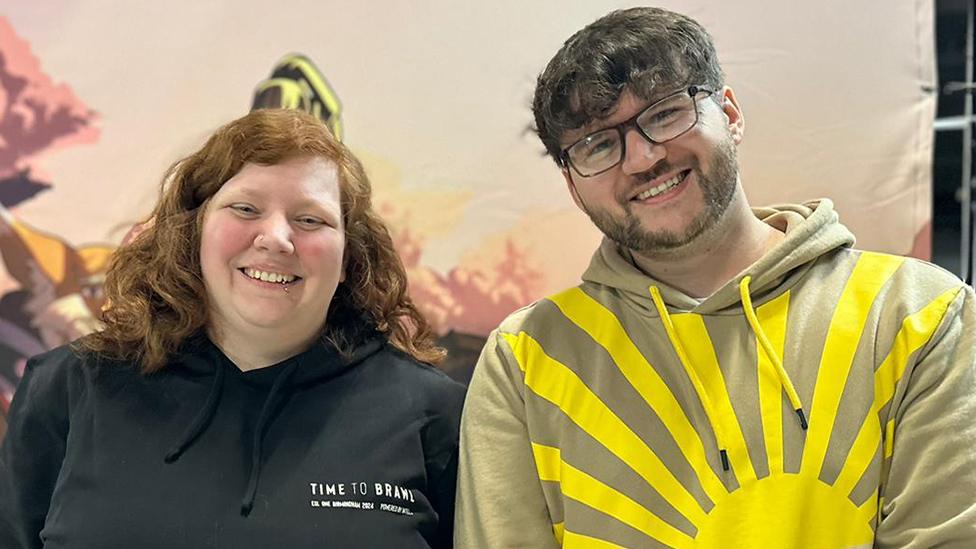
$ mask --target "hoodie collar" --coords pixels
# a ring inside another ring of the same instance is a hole
[[[739,285],[744,276],[751,276],[751,293],[760,299],[766,294],[784,285],[787,279],[811,266],[818,258],[835,249],[854,245],[854,235],[841,224],[830,200],[822,199],[801,204],[753,208],[753,214],[761,220],[785,232],[785,239],[714,293],[703,300],[692,297],[644,273],[633,264],[628,253],[621,253],[617,244],[605,238],[596,252],[583,276],[584,281],[592,282],[621,290],[623,297],[649,313],[654,313],[655,308],[648,294],[649,286],[658,286],[663,301],[676,310],[710,313],[738,306],[741,301]]]
[[[374,337],[358,347],[349,355],[343,355],[330,343],[320,340],[304,351],[273,365],[243,372],[203,333],[188,340],[181,349],[177,366],[197,375],[213,375],[218,367],[227,367],[231,373],[247,384],[257,387],[270,388],[281,373],[295,363],[293,372],[289,377],[289,387],[332,378],[351,368],[377,352],[383,347],[382,337]]]

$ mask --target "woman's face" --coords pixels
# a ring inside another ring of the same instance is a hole
[[[247,164],[212,197],[204,214],[200,250],[202,273],[209,301],[210,329],[225,338],[281,336],[282,340],[310,342],[324,327],[327,310],[338,285],[343,279],[343,253],[345,242],[337,167],[330,161],[317,157],[299,157],[271,166]]]

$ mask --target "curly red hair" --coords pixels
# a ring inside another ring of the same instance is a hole
[[[202,277],[199,253],[203,216],[210,198],[247,163],[273,165],[298,156],[322,157],[338,166],[342,213],[346,242],[344,254],[346,278],[339,286],[329,308],[322,337],[346,354],[379,331],[392,345],[418,360],[436,365],[444,358],[444,350],[436,346],[428,323],[409,297],[406,273],[385,224],[371,207],[371,185],[360,162],[317,118],[296,110],[257,110],[218,129],[200,150],[172,165],[164,176],[159,200],[144,229],[112,257],[104,286],[107,302],[102,314],[105,328],[79,341],[81,347],[109,358],[136,361],[146,374],[161,369],[187,339],[204,332],[208,322],[207,296]]]

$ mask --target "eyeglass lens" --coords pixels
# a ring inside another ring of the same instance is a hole
[[[697,113],[695,99],[686,92],[681,92],[653,104],[636,117],[635,124],[645,136],[655,143],[663,143],[679,136],[693,127],[697,121]],[[609,169],[622,161],[624,149],[624,132],[630,124],[625,123],[618,126],[599,131],[585,137],[567,150],[568,158],[574,168],[584,177],[592,176]]]

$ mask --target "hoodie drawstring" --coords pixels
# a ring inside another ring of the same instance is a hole
[[[729,466],[725,434],[723,424],[717,421],[717,414],[708,395],[679,338],[660,292],[656,286],[650,286],[649,291],[653,302],[658,312],[667,335],[702,404],[707,417],[714,430],[719,451],[723,470],[728,472]],[[781,386],[785,391],[803,430],[807,430],[808,425],[801,401],[790,378],[758,320],[749,292],[750,276],[745,276],[739,284],[740,294],[746,317],[760,344],[773,366]]]
[[[739,285],[740,294],[746,316],[760,344],[773,366],[781,385],[785,391],[798,418],[802,429],[806,430],[808,426],[800,398],[782,363],[781,359],[776,353],[761,326],[754,310],[749,292],[750,276],[744,276]]]
[[[654,304],[658,311],[668,337],[677,355],[679,360],[690,379],[697,394],[702,404],[708,420],[712,425],[719,451],[723,471],[729,471],[729,461],[725,443],[726,439],[723,424],[717,420],[717,413],[696,371],[691,365],[682,343],[677,336],[673,323],[662,298],[660,292],[656,286],[650,286],[649,290]]]
[[[241,516],[248,516],[253,507],[259,477],[263,438],[271,419],[272,414],[282,388],[286,384],[298,365],[298,361],[293,361],[284,368],[276,378],[265,400],[258,418],[253,435],[251,449],[251,461],[248,481],[241,507]],[[178,460],[213,421],[223,391],[226,366],[218,363],[213,384],[205,404],[182,436],[180,442],[164,456],[164,463],[170,464]]]
[[[178,444],[164,456],[164,463],[170,464],[178,460],[181,456],[206,429],[213,420],[223,391],[225,372],[225,366],[218,363],[216,370],[212,387],[204,405],[185,432]]]
[[[263,438],[270,421],[273,410],[278,400],[278,396],[282,388],[287,382],[298,365],[298,361],[291,361],[276,378],[263,404],[253,435],[249,479],[241,507],[241,516],[247,517],[252,509],[259,477]]]

